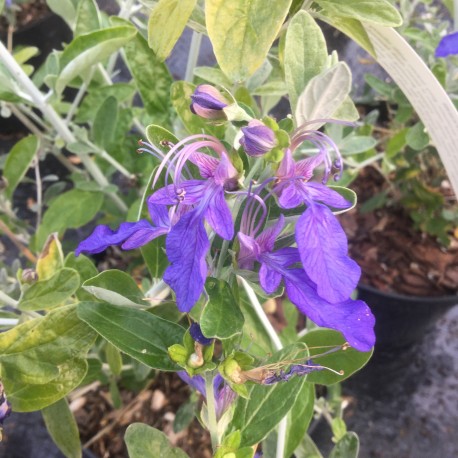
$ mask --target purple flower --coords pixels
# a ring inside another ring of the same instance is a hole
[[[190,106],[192,113],[208,119],[224,119],[225,115],[222,109],[228,105],[223,97],[218,90],[213,87],[214,86],[204,84],[198,86],[191,97],[192,102]]]
[[[216,419],[219,420],[236,398],[236,394],[229,386],[224,383],[224,380],[220,374],[217,374],[213,380],[213,385],[215,400]],[[207,397],[206,392],[205,381],[202,376],[198,375],[191,377],[188,375],[186,371],[178,371],[177,374],[183,381],[198,391],[202,396]]]
[[[258,120],[251,120],[247,127],[242,127],[243,136],[240,140],[240,143],[248,155],[255,157],[261,156],[272,150],[277,145],[277,141],[273,130],[266,126],[265,124]]]
[[[117,230],[111,230],[108,226],[104,225],[97,226],[91,235],[80,243],[75,251],[76,257],[82,252],[93,254],[104,251],[108,246],[115,245],[121,245],[122,249],[127,250],[134,249],[142,246],[154,239],[169,232],[171,225],[168,212],[165,207],[148,203],[148,209],[153,225],[146,220],[141,220],[137,222],[126,222],[121,224]]]
[[[288,371],[281,371],[270,376],[264,380],[263,384],[267,385],[271,385],[280,382],[287,381],[295,375],[299,376],[303,376],[315,371],[320,371],[325,369],[325,367],[319,365],[308,359],[305,364],[298,364],[292,365]]]
[[[446,57],[454,54],[458,54],[458,32],[454,32],[443,37],[439,43],[436,49],[435,53],[435,57]]]
[[[203,334],[202,332],[199,324],[194,322],[195,323],[192,323],[189,329],[190,334],[194,341],[195,341],[205,346],[211,345],[213,341],[213,339],[206,338]]]
[[[351,204],[338,193],[321,183],[308,181],[313,175],[315,168],[323,162],[331,165],[327,150],[323,149],[318,155],[297,162],[293,160],[291,151],[287,150],[276,174],[276,184],[273,191],[279,196],[279,203],[281,207],[288,209],[296,207],[305,203],[308,207],[297,221],[295,235],[303,267],[309,278],[316,284],[319,296],[332,303],[341,302],[348,298],[356,287],[361,273],[359,266],[348,255],[348,246],[346,236],[340,224],[331,211],[327,206],[339,209],[348,208]],[[296,147],[304,137],[300,136],[293,141]]]
[[[157,191],[148,199],[149,205],[171,205],[180,208],[184,206],[187,211],[172,228],[166,239],[166,252],[171,265],[165,270],[164,281],[175,291],[178,309],[183,312],[189,312],[201,295],[207,274],[207,265],[205,260],[210,244],[205,230],[204,219],[216,233],[225,240],[230,240],[235,236],[231,212],[225,198],[225,191],[234,191],[237,187],[238,172],[231,163],[223,146],[216,138],[209,136],[201,136],[202,140],[186,145],[180,150],[180,143],[172,149],[164,160],[157,172],[156,179],[167,163],[168,169],[175,182]],[[197,166],[203,180],[183,179],[182,172],[187,160]],[[199,152],[204,148],[212,150],[220,157],[218,158]]]
[[[303,257],[299,249],[291,247],[284,248],[274,251],[274,245],[277,238],[283,229],[284,223],[284,218],[281,214],[277,223],[265,230],[256,237],[239,232],[238,235],[241,245],[239,256],[239,267],[251,269],[255,261],[260,263],[259,279],[262,287],[268,294],[273,293],[279,286],[283,279],[286,291],[289,298],[299,310],[319,326],[330,328],[342,332],[351,346],[360,351],[369,351],[375,343],[374,326],[374,318],[368,306],[362,301],[349,299],[347,295],[343,300],[332,302],[321,296],[317,289],[317,285],[311,280],[305,267],[300,265]],[[345,278],[345,271],[340,271],[340,276]]]

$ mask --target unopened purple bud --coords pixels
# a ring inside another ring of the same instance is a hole
[[[251,120],[248,125],[248,126],[241,129],[244,134],[240,141],[241,144],[248,155],[255,157],[261,156],[272,150],[277,144],[277,142],[274,131],[265,125],[265,124],[258,120]]]
[[[204,84],[205,85],[199,85],[191,97],[192,102],[190,106],[192,113],[208,119],[223,119],[226,117],[222,109],[228,105],[219,91],[212,86]]]
[[[198,323],[192,323],[189,330],[190,334],[194,341],[195,341],[205,346],[211,345],[212,341],[212,339],[207,338],[204,336]]]

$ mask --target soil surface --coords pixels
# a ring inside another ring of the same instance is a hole
[[[50,11],[46,3],[46,0],[35,0],[28,3],[21,4],[17,5],[18,9],[15,14],[16,20],[16,24],[15,28],[20,29],[25,27],[31,23],[35,21],[48,14]],[[5,17],[0,16],[0,35],[4,34],[8,27],[8,23]]]
[[[363,213],[359,211],[361,204],[381,191],[386,184],[382,176],[373,169],[367,167],[350,186],[357,193],[359,203],[356,208],[344,214],[340,218],[343,227],[349,239],[349,247],[350,255],[362,268],[361,282],[375,287],[383,291],[419,296],[441,296],[458,294],[458,241],[455,237],[448,248],[443,247],[432,237],[416,231],[410,218],[402,209],[395,206],[382,208],[370,213]]]

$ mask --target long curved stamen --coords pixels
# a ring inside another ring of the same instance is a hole
[[[155,177],[153,181],[153,188],[154,188],[162,172],[165,167],[170,161],[172,156],[184,146],[188,143],[198,139],[205,139],[216,140],[215,138],[209,135],[197,134],[188,137],[182,140],[172,147],[170,151],[165,155],[156,173]]]

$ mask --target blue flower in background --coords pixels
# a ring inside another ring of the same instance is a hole
[[[440,42],[436,49],[435,53],[435,57],[446,57],[454,54],[458,54],[458,32],[454,32],[443,37]]]

